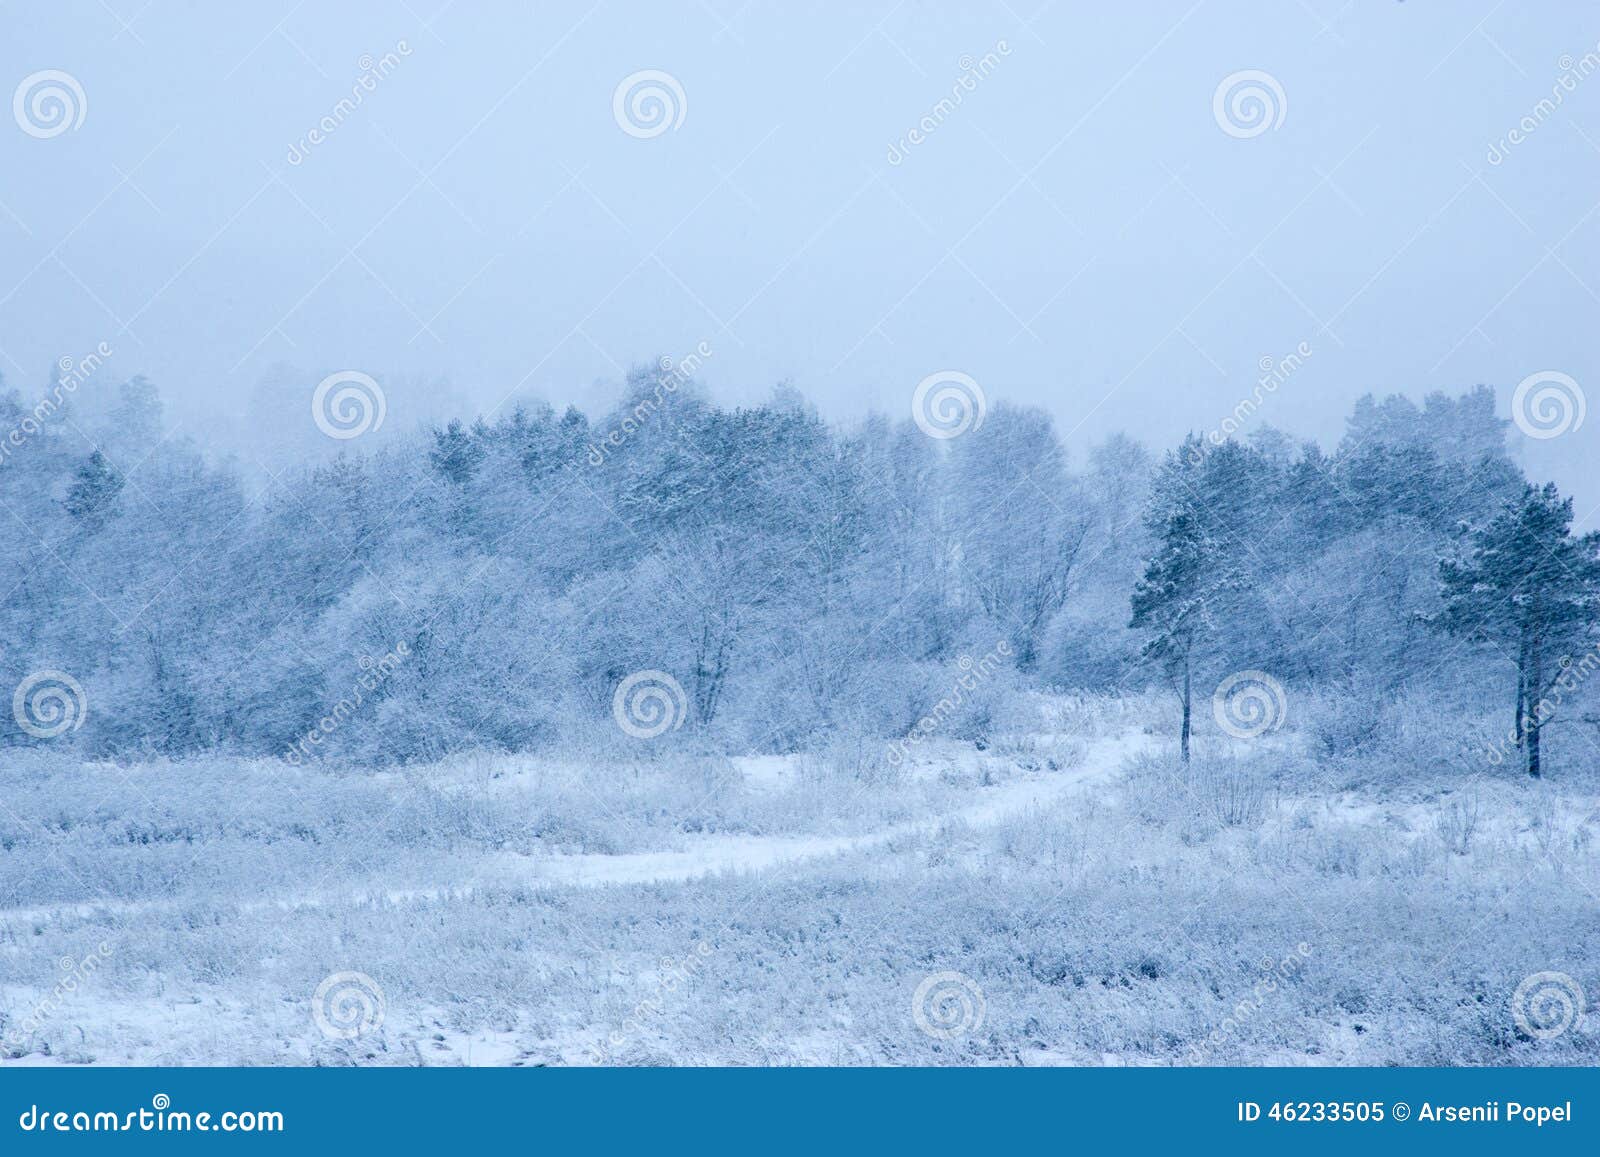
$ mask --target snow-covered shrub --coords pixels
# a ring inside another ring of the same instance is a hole
[[[880,738],[852,729],[840,729],[820,737],[816,749],[802,754],[799,761],[802,776],[816,784],[839,783],[878,786],[891,786],[900,782],[906,773],[904,763],[891,758],[889,746]]]
[[[1479,775],[1500,774],[1517,765],[1508,736],[1509,718],[1502,728],[1495,704],[1483,702],[1479,696],[1463,697],[1437,687],[1382,692],[1370,684],[1353,686],[1347,683],[1296,694],[1300,730],[1309,737],[1308,752],[1317,766],[1301,768],[1326,785],[1347,788],[1370,784],[1412,784],[1446,786]],[[1555,769],[1563,767],[1559,755],[1550,762]],[[1550,746],[1559,753],[1559,742]]]
[[[1270,784],[1259,761],[1231,758],[1206,758],[1195,761],[1188,777],[1199,805],[1222,824],[1232,827],[1256,827],[1265,816],[1269,804]]]
[[[1166,735],[1176,734],[1178,716],[1175,698],[1168,692],[1152,689],[1131,692],[1119,691],[1110,694],[1068,693],[1053,693],[1041,696],[1041,712],[1045,729],[1052,732],[1090,739],[1134,733]]]
[[[1336,758],[1355,755],[1371,748],[1384,732],[1393,705],[1387,696],[1370,683],[1347,681],[1319,692],[1297,695],[1295,704],[1305,721],[1301,726],[1312,740],[1314,751],[1322,758]]]
[[[1480,799],[1475,793],[1442,801],[1438,805],[1435,820],[1436,834],[1448,851],[1459,856],[1464,856],[1470,851],[1478,828],[1480,813]]]

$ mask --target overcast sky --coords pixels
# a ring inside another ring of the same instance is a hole
[[[1331,440],[1359,394],[1495,387],[1509,417],[1512,387],[1535,372],[1559,371],[1591,391],[1600,377],[1600,74],[1582,77],[1584,55],[1600,63],[1600,7],[1583,2],[1081,4],[983,0],[971,4],[493,3],[323,4],[12,0],[0,7],[0,75],[6,95],[44,69],[70,75],[68,128],[22,99],[0,123],[0,373],[27,396],[40,390],[55,359],[111,346],[105,381],[146,373],[169,400],[168,420],[220,445],[267,378],[299,408],[322,376],[339,369],[449,384],[435,404],[488,413],[515,396],[605,406],[629,365],[709,347],[701,378],[721,400],[754,401],[788,378],[832,416],[907,412],[917,382],[941,369],[968,373],[988,396],[1047,406],[1075,449],[1120,428],[1159,446],[1216,426],[1255,385],[1262,359],[1313,351],[1243,428],[1264,422]],[[1593,469],[1600,415],[1555,438],[1515,437],[1527,468],[1577,490],[1582,514],[1600,503]],[[669,74],[667,121],[613,100],[623,79],[645,69]],[[399,429],[433,417],[414,389],[393,389],[387,421]],[[1215,101],[1224,78],[1245,70],[1269,108]]]

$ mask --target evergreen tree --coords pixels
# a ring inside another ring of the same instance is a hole
[[[1155,483],[1149,526],[1156,540],[1155,550],[1132,594],[1130,627],[1149,633],[1140,658],[1158,663],[1181,700],[1180,757],[1185,764],[1189,763],[1192,725],[1192,682],[1194,669],[1215,629],[1218,599],[1244,585],[1218,539],[1206,527],[1215,505],[1203,501],[1204,456],[1198,439],[1191,436],[1180,450],[1169,456]]]
[[[1572,499],[1562,499],[1553,483],[1540,487],[1526,484],[1520,499],[1470,535],[1464,558],[1443,560],[1440,573],[1445,604],[1435,623],[1452,635],[1496,644],[1514,651],[1517,670],[1516,733],[1525,753],[1527,773],[1536,778],[1541,775],[1541,732],[1551,710],[1543,699],[1564,670],[1557,660],[1564,650],[1593,643],[1600,609],[1600,533],[1572,536]]]
[[[1180,755],[1183,763],[1189,763],[1192,710],[1192,668],[1196,637],[1208,623],[1204,594],[1209,551],[1193,514],[1185,510],[1172,515],[1160,535],[1159,544],[1133,594],[1130,627],[1151,632],[1141,657],[1159,662],[1181,699]]]
[[[473,478],[486,456],[486,452],[482,445],[482,432],[477,428],[467,431],[460,420],[452,420],[444,431],[434,431],[435,446],[430,453],[430,461],[436,470],[450,482],[462,486]]]
[[[97,529],[104,521],[124,485],[123,479],[99,450],[94,450],[84,464],[78,468],[65,500],[65,506],[69,514],[88,529]]]

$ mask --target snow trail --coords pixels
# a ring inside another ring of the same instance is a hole
[[[755,873],[781,866],[871,850],[898,840],[929,835],[955,822],[974,828],[990,827],[1006,818],[1113,779],[1126,758],[1152,747],[1154,740],[1138,731],[1087,742],[1082,760],[1073,768],[1029,776],[983,791],[983,797],[963,807],[920,820],[908,821],[853,836],[705,836],[685,850],[623,853],[589,853],[536,856],[508,853],[493,857],[487,870],[460,884],[389,890],[321,893],[242,902],[234,906],[241,913],[335,905],[412,904],[466,899],[479,890],[510,887],[571,888],[677,883],[727,873]],[[0,925],[44,921],[65,916],[134,915],[177,910],[203,901],[202,897],[137,901],[92,901],[0,911]]]

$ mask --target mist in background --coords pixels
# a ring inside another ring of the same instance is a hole
[[[77,392],[80,407],[113,406],[121,382],[143,373],[161,390],[167,434],[237,458],[247,477],[341,447],[312,423],[311,391],[330,372],[356,369],[384,382],[389,437],[455,416],[503,417],[518,400],[601,411],[618,400],[629,367],[708,348],[696,375],[720,403],[754,402],[788,379],[830,417],[906,416],[917,382],[942,369],[969,374],[991,398],[1044,406],[1073,451],[1124,428],[1158,449],[1219,426],[1256,387],[1263,363],[1311,349],[1237,432],[1266,424],[1333,442],[1357,397],[1493,386],[1503,416],[1518,381],[1554,370],[1586,388],[1600,378],[1595,334],[1600,236],[1600,81],[1581,68],[1600,40],[1592,5],[1380,4],[1078,6],[989,3],[930,11],[912,4],[786,6],[585,4],[205,5],[111,1],[0,8],[4,91],[43,69],[68,72],[82,88],[81,124],[45,138],[0,120],[0,375],[28,401],[46,390],[59,359],[113,350]],[[1511,429],[1512,450],[1530,473],[1576,493],[1579,526],[1595,526],[1600,494],[1588,469],[1600,419],[1545,440]],[[1224,78],[1253,69],[1280,86],[1268,124],[1229,132],[1213,101]],[[671,75],[671,123],[629,133],[614,101],[623,79],[646,69]]]

